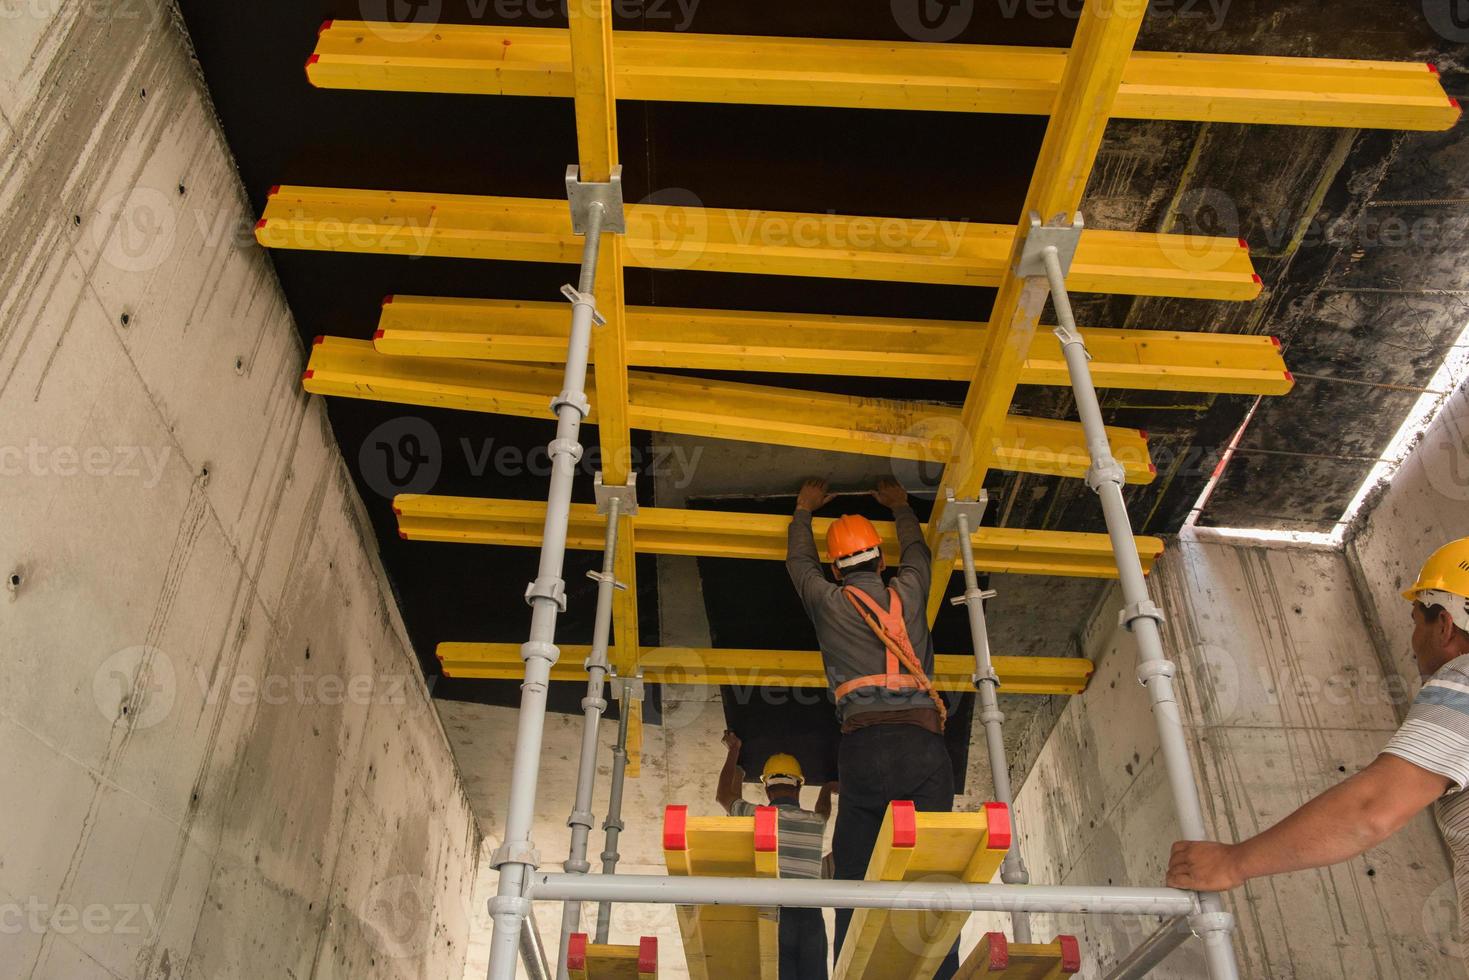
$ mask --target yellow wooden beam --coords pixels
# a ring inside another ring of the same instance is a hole
[[[1066,51],[1033,47],[707,35],[667,31],[619,31],[613,37],[617,98],[631,100],[756,104],[1045,115],[1051,112],[1060,84]],[[1435,130],[1451,128],[1459,114],[1434,72],[1420,61],[1407,63],[1138,51],[1126,63],[1114,113],[1119,118]],[[573,95],[571,48],[566,29],[439,25],[425,32],[421,25],[333,21],[322,31],[306,74],[313,84],[330,88],[561,97]]]
[[[1073,219],[1086,187],[1147,5],[1133,0],[1086,0],[1063,70],[1060,88],[1015,233],[1010,236],[1011,249],[989,322],[997,327],[986,333],[961,416],[960,429],[971,437],[955,446],[943,474],[928,538],[935,559],[928,608],[930,622],[937,614],[947,588],[957,548],[953,535],[942,535],[938,530],[948,490],[961,499],[975,498],[996,458],[993,446],[1011,404],[1049,292],[1044,283],[1016,277],[1032,214],[1044,222]],[[1077,283],[1068,275],[1069,287]]]
[[[1011,825],[1007,806],[989,803],[979,812],[951,813],[915,813],[911,802],[890,803],[866,872],[866,880],[986,883],[996,874],[1011,843]],[[868,909],[855,910],[833,970],[833,980],[885,980],[931,978],[948,953],[970,915],[969,911],[925,912]]]
[[[644,507],[638,517],[640,553],[784,561],[786,554],[788,516]],[[393,500],[402,538],[413,540],[525,547],[539,547],[545,502],[427,495],[400,495]],[[985,571],[1112,579],[1117,574],[1106,534],[984,527],[972,533],[976,564]],[[572,504],[567,547],[577,550],[600,550],[603,542],[602,520],[591,504]],[[889,565],[898,563],[898,550],[895,524],[876,521]],[[1163,551],[1163,541],[1153,537],[1137,537],[1136,543],[1145,571]],[[830,518],[815,518],[812,526],[818,549],[823,549]]]
[[[918,461],[942,461],[961,437],[958,409],[943,405],[838,395],[629,371],[629,422],[637,429]],[[560,370],[513,363],[443,359],[392,357],[378,353],[369,342],[326,337],[314,344],[303,384],[310,393],[540,418],[561,380]],[[1089,465],[1081,425],[1068,421],[1012,416],[1000,426],[994,451],[997,466],[1013,471],[1077,478],[1084,476]],[[1132,482],[1147,483],[1156,478],[1145,432],[1115,426],[1109,430],[1115,452]],[[600,424],[600,387],[589,385],[593,424]]]
[[[626,206],[628,229],[623,245],[626,264],[643,268],[979,286],[998,286],[1005,278],[1018,237],[1013,227],[957,221],[735,210],[642,204]],[[580,260],[581,240],[573,235],[566,202],[557,200],[283,186],[271,192],[255,238],[265,247],[411,256],[431,256],[572,264]],[[1075,291],[1228,300],[1253,300],[1262,289],[1247,252],[1237,239],[1098,230],[1086,233],[1068,279]]]
[[[673,647],[643,647],[638,657],[646,682],[697,686],[823,688],[828,685],[819,651],[713,649]],[[1073,657],[995,656],[993,661],[1005,694],[1072,695],[1083,692],[1095,668],[1091,661]],[[512,680],[523,676],[523,664],[517,643],[444,642],[438,645],[437,654],[444,675],[453,678]],[[941,691],[965,692],[973,689],[974,658],[970,655],[940,654],[935,657],[933,684]],[[552,681],[585,681],[586,673],[583,664],[591,646],[565,645],[551,676]]]
[[[655,936],[642,936],[638,945],[618,945],[591,943],[586,933],[573,933],[567,948],[567,970],[570,980],[656,980],[658,973],[658,944]]]
[[[989,325],[969,322],[827,315],[632,307],[627,308],[627,359],[631,365],[647,368],[742,371],[958,381],[971,378],[977,361],[974,349]],[[1098,387],[1281,396],[1294,387],[1276,338],[1254,335],[1084,328]],[[564,303],[401,296],[385,301],[373,345],[384,355],[554,363],[564,358],[568,327]],[[1058,338],[1041,330],[1022,366],[1020,384],[1070,386]]]

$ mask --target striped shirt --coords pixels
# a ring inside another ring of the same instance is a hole
[[[1436,819],[1451,855],[1460,909],[1461,928],[1469,927],[1469,793],[1462,792],[1469,784],[1469,654],[1450,661],[1429,679],[1415,699],[1405,722],[1383,751],[1451,781],[1450,789],[1435,804]]]
[[[822,878],[823,840],[826,818],[812,811],[801,808],[798,801],[790,798],[771,804],[777,807],[778,855],[778,869],[780,878],[813,879]],[[733,802],[729,811],[732,816],[754,816],[757,806],[741,799]]]

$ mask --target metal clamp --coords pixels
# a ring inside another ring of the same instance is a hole
[[[1218,912],[1202,912],[1189,917],[1188,922],[1192,932],[1196,937],[1203,938],[1206,933],[1233,931],[1235,920],[1233,915],[1228,912],[1220,911]]]
[[[568,457],[573,464],[579,462],[583,454],[583,446],[575,440],[555,439],[548,444],[548,453],[553,462],[561,457]],[[567,396],[558,396],[559,400]],[[575,404],[571,402],[564,402],[568,404]]]
[[[1167,621],[1160,607],[1150,600],[1145,599],[1137,603],[1124,607],[1119,614],[1119,626],[1129,631],[1133,631],[1133,624],[1136,620],[1145,618],[1154,620],[1160,626]]]
[[[590,415],[591,405],[584,392],[575,392],[563,391],[551,399],[550,406],[553,415],[559,416],[562,406],[570,406],[576,409],[584,419]],[[581,452],[579,444],[576,448],[576,459],[580,459]],[[557,444],[553,441],[552,448]]]
[[[565,592],[565,583],[561,578],[552,576],[539,577],[528,585],[525,595],[526,604],[533,604],[538,599],[550,599],[556,603],[560,611],[564,613],[567,608],[567,600]]]
[[[573,810],[569,816],[567,823],[568,827],[582,826],[589,830],[593,827],[595,820],[595,815],[589,810]]]
[[[596,326],[605,326],[606,320],[597,307],[595,297],[591,294],[582,292],[570,284],[564,284],[561,290],[562,294],[574,305],[586,305],[591,308],[593,321]]]
[[[1095,460],[1088,469],[1085,479],[1087,486],[1095,492],[1099,492],[1102,487],[1110,483],[1115,484],[1120,487],[1126,485],[1126,469],[1114,458],[1109,455]]]
[[[637,473],[630,473],[624,486],[606,486],[603,481],[603,475],[599,470],[594,476],[594,491],[597,514],[606,515],[609,511],[608,503],[615,498],[619,503],[619,515],[624,516],[633,516],[639,513],[636,485]]]
[[[994,598],[998,595],[997,590],[975,590],[972,595],[968,590],[962,595],[950,598],[950,604],[956,606],[967,605],[973,599],[987,600]]]
[[[958,520],[961,514],[965,517],[970,531],[975,531],[981,526],[988,502],[988,494],[982,490],[974,500],[957,500],[953,489],[947,489],[944,509],[940,517],[939,528],[942,533],[957,533],[959,525]]]
[[[1159,678],[1172,679],[1176,673],[1175,665],[1171,661],[1164,659],[1146,661],[1137,667],[1137,677],[1140,684],[1145,687],[1153,680]]]
[[[580,701],[580,706],[583,711],[594,708],[597,712],[601,713],[606,711],[608,703],[604,698],[598,697],[585,697]],[[584,668],[590,668],[592,662],[590,658],[584,662]],[[601,665],[605,670],[605,665]]]
[[[580,181],[578,165],[570,165],[567,170],[565,178],[574,234],[581,235],[587,234],[588,212],[593,204],[601,204],[605,210],[601,229],[605,232],[626,233],[626,228],[622,182],[622,165],[613,167],[608,183],[589,183]]]
[[[644,678],[640,675],[635,677],[625,678],[618,676],[612,677],[610,682],[614,699],[621,700],[625,695],[633,700],[640,701],[644,700]]]
[[[521,864],[538,867],[540,859],[539,853],[529,841],[515,841],[504,843],[491,854],[491,867],[498,869],[509,864]],[[491,901],[491,910],[493,914],[495,901],[499,901],[504,899],[497,899]]]
[[[1021,257],[1017,269],[1017,275],[1023,278],[1045,277],[1047,272],[1042,252],[1049,247],[1054,247],[1064,276],[1069,273],[1085,225],[1081,213],[1076,213],[1073,221],[1067,223],[1063,215],[1059,215],[1050,222],[1043,223],[1040,216],[1034,212],[1030,214],[1031,226],[1023,245]]]
[[[1069,345],[1080,345],[1087,361],[1092,361],[1093,357],[1086,345],[1080,331],[1072,327],[1068,327],[1064,324],[1057,324],[1053,329],[1053,334],[1057,337],[1063,348]]]

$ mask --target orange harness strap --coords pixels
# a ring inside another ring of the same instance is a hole
[[[919,689],[929,696],[938,711],[941,729],[946,725],[947,713],[943,699],[934,688],[923,670],[904,623],[902,602],[896,591],[889,587],[889,609],[884,611],[868,594],[852,586],[845,586],[842,591],[886,649],[886,674],[867,675],[845,682],[835,690],[837,701],[859,688],[880,686],[890,691]],[[899,673],[899,663],[911,673]]]

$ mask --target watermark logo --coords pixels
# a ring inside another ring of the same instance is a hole
[[[52,905],[32,897],[22,901],[0,901],[0,935],[13,936],[28,933],[39,935],[50,933],[64,936],[87,935],[141,936],[156,935],[158,916],[152,905],[127,903],[108,904],[96,903],[80,906],[65,903]]]
[[[1461,386],[1456,392],[1413,452],[1421,461],[1430,484],[1446,500],[1462,502],[1469,499],[1469,405],[1465,405],[1464,390]]]
[[[897,446],[904,447],[890,456],[890,469],[895,480],[910,492],[936,492],[941,484],[946,467],[952,461],[961,468],[967,465],[973,454],[973,447],[969,432],[957,415],[929,415],[914,420],[896,439]]]
[[[112,722],[123,718],[133,730],[146,730],[164,721],[172,710],[177,694],[177,680],[171,660],[160,650],[152,646],[140,645],[120,650],[108,657],[94,673],[92,687],[95,703],[104,717]]]
[[[1424,17],[1433,30],[1446,40],[1460,44],[1469,43],[1469,0],[1423,0],[1422,6]]]
[[[431,933],[434,893],[431,883],[423,877],[412,875],[401,875],[382,881],[372,887],[359,910],[359,917],[369,941],[384,955],[400,959],[421,956],[427,948]]]
[[[158,190],[146,187],[135,187],[128,191],[111,197],[99,204],[99,212],[104,220],[94,221],[91,233],[94,245],[100,250],[102,261],[121,272],[143,273],[157,269],[168,258],[176,241],[179,215],[172,197]]]
[[[359,0],[360,20],[367,22],[370,30],[383,39],[401,42],[411,42],[421,40],[431,35],[438,25],[442,14],[442,0]],[[396,29],[389,31],[376,30],[372,25],[390,24]]]
[[[709,242],[709,218],[702,201],[693,191],[683,188],[668,188],[652,193],[639,202],[636,212],[629,210],[628,217],[630,225],[637,224],[639,234],[626,235],[625,246],[629,255],[640,265],[651,268],[685,270],[692,268],[704,254]]]
[[[1425,901],[1421,911],[1421,922],[1426,935],[1444,955],[1459,959],[1469,959],[1469,945],[1465,941],[1462,918],[1462,904],[1455,881],[1451,878],[1434,889]]]
[[[0,477],[75,477],[140,479],[144,488],[150,490],[158,485],[172,453],[172,446],[157,448],[146,446],[51,446],[32,436],[25,446],[0,446]]]
[[[1224,723],[1233,720],[1241,698],[1242,677],[1237,657],[1225,648],[1202,642],[1185,651],[1179,659],[1182,670],[1182,686],[1191,693],[1196,702],[1203,721],[1210,724]]]
[[[958,37],[972,22],[975,10],[975,0],[891,0],[891,10],[895,22],[906,35],[915,41],[947,43]]]
[[[389,499],[399,494],[426,493],[436,485],[442,471],[443,455],[440,439],[436,429],[422,417],[404,416],[385,421],[372,430],[364,440],[359,450],[359,471],[367,485],[382,497]]]
[[[1219,270],[1234,257],[1241,234],[1241,218],[1237,204],[1231,196],[1216,187],[1192,188],[1180,197],[1173,211],[1174,227],[1160,238],[1163,253],[1177,268],[1201,273]],[[1230,240],[1222,244],[1219,239]]]

